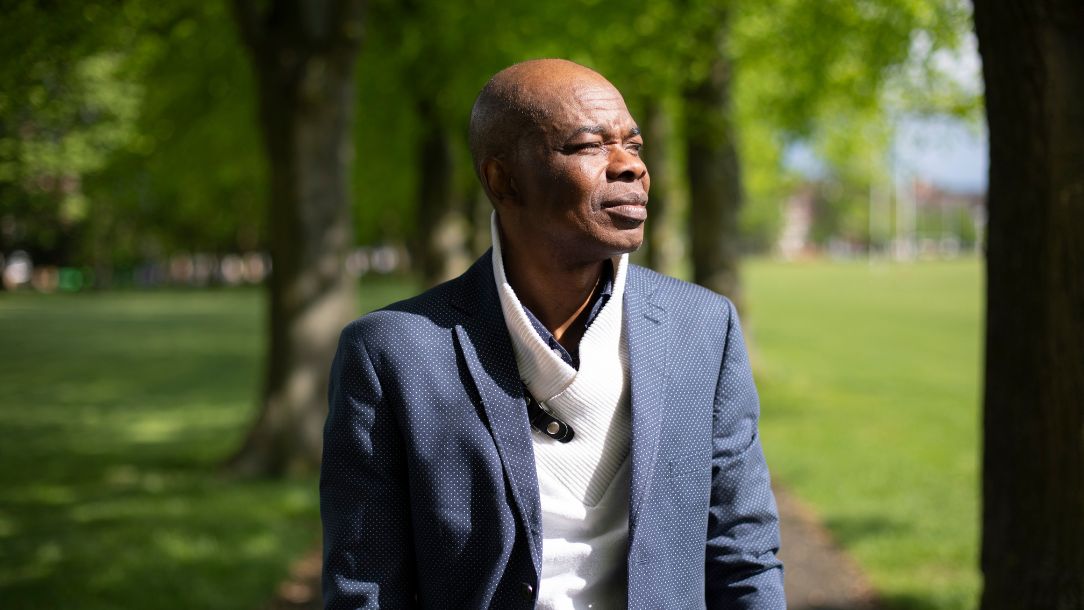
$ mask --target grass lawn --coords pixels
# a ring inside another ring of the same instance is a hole
[[[315,477],[277,482],[238,482],[216,475],[216,467],[238,444],[254,413],[259,381],[263,317],[262,294],[255,290],[187,292],[169,291],[68,295],[0,294],[0,608],[159,609],[253,609],[263,604],[293,559],[319,539]],[[391,299],[387,287],[379,287],[365,303],[370,309]]]
[[[974,608],[980,582],[977,567],[979,501],[979,394],[981,367],[981,265],[974,261],[893,265],[807,263],[790,265],[753,261],[746,266],[748,311],[747,320],[763,407],[762,434],[774,476],[816,508],[835,536],[865,568],[890,608]]]
[[[267,598],[293,558],[319,539],[315,478],[275,482],[235,482],[216,475],[216,466],[238,443],[253,414],[260,367],[262,312],[260,292],[252,290],[61,295],[0,294],[0,608],[254,609]],[[973,607],[976,590],[980,266],[975,262],[869,267],[864,264],[782,264],[754,261],[746,266],[750,336],[764,409],[762,431],[775,476],[810,503],[866,569],[891,606],[916,609]],[[405,283],[365,286],[363,309],[371,309],[411,290]]]

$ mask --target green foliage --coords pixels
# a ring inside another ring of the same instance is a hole
[[[128,69],[146,91],[136,124],[137,136],[110,158],[107,168],[88,179],[87,192],[96,208],[90,222],[92,257],[123,263],[183,250],[243,250],[257,248],[262,242],[265,173],[260,140],[255,126],[253,83],[225,7],[222,3],[176,2],[165,5],[131,1],[126,5],[133,23],[133,42],[128,50]]]
[[[111,13],[103,3],[80,3],[48,8],[37,2],[11,2],[2,15],[4,35],[0,41],[0,53],[6,59],[0,67],[0,218],[5,226],[0,235],[0,250],[20,246],[32,250],[39,258],[58,260],[69,256],[67,239],[77,232],[79,224],[90,214],[83,181],[88,174],[103,169],[110,154],[132,139],[142,92],[141,87],[124,73],[125,15]]]
[[[15,228],[3,248],[28,247],[40,256],[62,247],[56,262],[83,261],[124,263],[181,249],[253,248],[260,244],[264,173],[254,121],[251,79],[223,3],[158,3],[130,0],[119,6],[95,3],[46,8],[35,2],[20,3],[5,30],[16,34],[4,40],[13,60],[0,73],[0,215],[12,219]]]
[[[750,203],[743,221],[748,231],[758,224],[772,232],[778,222],[779,204],[795,178],[782,172],[781,149],[789,142],[804,141],[823,160],[828,171],[818,228],[823,237],[836,236],[861,241],[868,239],[868,201],[871,186],[891,189],[890,147],[896,118],[903,112],[951,113],[973,119],[982,96],[947,74],[943,59],[967,45],[971,7],[960,0],[883,0],[808,2],[797,0],[777,0],[773,2],[736,2],[730,49],[735,59],[735,96]]]
[[[110,174],[102,178],[100,199],[125,207],[126,215],[121,220],[141,229],[146,248],[152,251],[253,249],[263,244],[263,211],[267,193],[262,144],[257,128],[254,81],[225,3],[188,0],[164,5],[145,3],[137,47],[132,50],[134,67],[147,90],[139,121],[140,139],[114,161]]]
[[[982,275],[978,260],[958,262],[871,266],[864,264],[783,264],[753,261],[746,268],[749,313],[744,321],[753,347],[755,372],[762,399],[761,433],[774,478],[811,504],[835,536],[867,572],[888,608],[922,610],[975,608],[978,594],[979,438],[980,323]]]
[[[136,85],[121,79],[119,72],[122,57],[116,53],[101,53],[73,60],[59,90],[50,91],[47,81],[55,80],[56,75],[40,75],[40,81],[27,90],[22,113],[21,119],[13,119],[12,132],[3,146],[15,153],[8,158],[2,179],[12,181],[21,179],[44,191],[51,190],[64,191],[63,186],[51,184],[69,176],[75,177],[100,169],[106,161],[106,155],[128,141],[133,133],[133,121],[139,106],[142,90]],[[7,96],[3,103],[4,107],[12,107],[19,103]]]
[[[964,43],[969,7],[959,0],[831,0],[826,2],[727,0],[632,1],[615,17],[613,4],[596,1],[534,3],[467,0],[460,2],[373,0],[358,68],[355,197],[357,235],[360,242],[401,241],[413,237],[417,184],[423,177],[416,158],[420,136],[437,129],[455,145],[455,200],[467,201],[478,191],[464,140],[473,97],[492,73],[510,63],[536,57],[564,56],[601,70],[624,92],[634,115],[655,99],[679,117],[681,90],[705,74],[711,58],[723,52],[733,63],[733,103],[748,203],[741,222],[748,244],[766,248],[778,230],[780,204],[796,182],[781,166],[782,150],[795,139],[805,139],[825,160],[841,192],[861,192],[886,175],[889,112],[931,110],[974,116],[978,94],[949,79],[937,55]],[[255,114],[255,85],[225,2],[124,0],[121,4],[94,2],[44,7],[29,0],[12,4],[0,49],[10,59],[0,70],[0,216],[16,220],[20,230],[3,232],[2,249],[29,245],[66,263],[128,263],[181,250],[245,250],[265,246],[264,211],[267,175]],[[677,128],[672,149],[680,157],[682,132]],[[730,30],[716,32],[725,16]]]
[[[941,48],[956,48],[969,28],[969,6],[959,0],[830,0],[810,3],[799,0],[776,0],[772,2],[739,2],[732,35],[734,55],[748,92],[762,112],[771,115],[780,127],[796,134],[811,134],[820,119],[834,120],[839,109],[871,110],[882,106],[884,86],[906,65],[921,64],[925,70],[910,70],[916,91],[927,89],[920,76],[938,76],[930,56]],[[917,57],[910,57],[917,39],[925,41]]]

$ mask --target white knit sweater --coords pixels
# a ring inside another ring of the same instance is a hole
[[[494,276],[505,320],[511,336],[520,376],[533,396],[574,429],[575,435],[570,443],[560,443],[536,431],[533,437],[541,500],[543,528],[543,567],[537,608],[591,607],[595,609],[625,607],[627,592],[625,557],[627,534],[629,474],[627,462],[630,428],[627,346],[623,331],[623,294],[627,269],[627,254],[614,258],[614,288],[608,301],[579,342],[580,370],[575,370],[549,348],[530,323],[504,272],[497,221],[494,213],[492,227]]]

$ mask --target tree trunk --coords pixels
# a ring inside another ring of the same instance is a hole
[[[740,308],[742,303],[738,267],[740,251],[739,244],[738,218],[743,199],[739,159],[736,144],[735,122],[731,111],[730,94],[731,65],[725,51],[724,39],[728,21],[724,15],[714,22],[711,44],[704,47],[714,49],[707,75],[689,85],[684,92],[686,125],[687,169],[689,184],[689,219],[694,281],[731,298]]]
[[[361,36],[361,2],[261,2],[237,0],[234,7],[239,27],[252,56],[258,83],[260,123],[270,166],[269,238],[272,269],[268,284],[269,337],[261,411],[239,452],[229,462],[233,470],[244,475],[279,475],[287,472],[310,470],[319,465],[323,421],[326,411],[326,379],[340,329],[356,314],[356,285],[345,269],[344,261],[353,243],[348,174],[353,160],[354,67]]]
[[[418,104],[418,116],[423,126],[418,154],[419,188],[418,194],[416,250],[424,280],[430,286],[452,278],[464,271],[469,263],[468,243],[469,223],[462,207],[462,198],[455,192],[454,159],[451,140],[432,103],[422,99]]]
[[[667,275],[676,275],[680,249],[677,238],[674,189],[676,182],[670,147],[673,137],[672,121],[659,99],[650,99],[645,102],[644,141],[644,161],[649,171],[651,182],[649,209],[649,220],[646,225],[647,233],[647,263],[650,268]]]
[[[984,419],[982,567],[986,581],[981,603],[984,610],[1079,610],[1084,608],[1084,101],[1084,6],[1077,0],[975,0],[975,21],[983,63],[990,147]]]

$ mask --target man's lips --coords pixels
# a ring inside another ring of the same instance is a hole
[[[644,221],[647,217],[647,211],[646,207],[648,199],[646,193],[631,193],[603,202],[602,208],[608,212],[629,220],[638,221]]]
[[[619,206],[632,205],[647,206],[648,198],[646,193],[629,193],[603,202],[602,207],[606,208]]]

